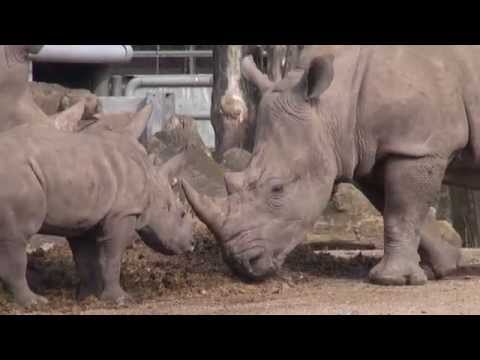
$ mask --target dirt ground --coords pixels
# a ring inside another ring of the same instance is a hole
[[[337,251],[315,250],[307,245],[298,247],[288,259],[281,274],[265,282],[254,284],[243,283],[232,275],[223,262],[217,246],[208,234],[200,229],[197,233],[200,243],[196,252],[187,256],[168,257],[153,253],[141,243],[126,252],[122,273],[122,285],[134,297],[135,302],[121,308],[91,298],[79,303],[73,299],[77,282],[70,250],[64,245],[57,246],[46,252],[40,250],[30,255],[28,277],[33,290],[49,298],[51,303],[29,314],[126,314],[130,315],[161,314],[321,314],[344,315],[367,314],[480,314],[480,251],[465,251],[467,262],[472,266],[446,280],[429,282],[426,286],[410,287],[384,287],[368,284],[365,280],[370,268],[379,261],[382,251]],[[24,310],[12,305],[8,294],[0,289],[0,314],[27,314]]]

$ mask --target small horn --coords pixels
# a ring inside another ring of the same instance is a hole
[[[205,195],[199,194],[186,180],[182,179],[181,184],[187,200],[190,204],[200,220],[206,224],[212,232],[218,236],[225,219],[225,215],[222,211],[221,207],[211,198]]]
[[[226,187],[227,193],[230,195],[241,190],[243,186],[244,182],[243,172],[226,172],[224,176],[224,180]]]
[[[61,112],[50,117],[53,125],[56,129],[64,131],[75,132],[79,130],[79,123],[84,113],[85,109],[85,101],[81,99],[81,101],[69,108]]]

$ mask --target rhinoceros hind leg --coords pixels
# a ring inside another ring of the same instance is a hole
[[[425,273],[420,266],[420,259],[418,252],[421,236],[420,231],[427,218],[429,208],[433,205],[436,196],[440,190],[441,183],[447,162],[440,158],[429,157],[417,159],[395,157],[387,160],[384,169],[385,197],[384,220],[384,239],[385,243],[384,256],[381,262],[372,269],[369,277],[372,282],[384,285],[417,285],[424,284],[427,280]]]
[[[76,297],[78,301],[82,301],[92,295],[98,297],[100,296],[103,286],[100,266],[99,251],[95,235],[93,234],[86,234],[79,237],[73,237],[67,239],[69,243],[75,262],[77,273],[80,279],[80,282],[76,291]]]
[[[431,268],[436,279],[440,279],[456,271],[462,264],[463,257],[460,249],[443,240],[440,233],[432,233],[433,229],[426,230],[424,226],[420,234],[421,238],[419,253],[423,263]]]
[[[444,277],[458,269],[461,265],[462,257],[461,250],[442,239],[442,236],[435,226],[429,226],[425,223],[422,227],[420,232],[419,247],[419,253],[422,265],[428,268],[429,279],[439,279]],[[364,181],[356,184],[357,186],[379,212],[383,215],[384,211],[385,200],[383,184],[374,184]],[[428,219],[425,221],[435,221],[435,219]]]
[[[14,301],[19,305],[26,308],[29,308],[48,303],[47,299],[32,292],[26,280],[27,259],[26,248],[26,239],[0,238],[0,277],[14,296]]]

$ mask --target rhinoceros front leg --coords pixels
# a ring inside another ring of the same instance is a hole
[[[434,227],[427,228],[427,223],[420,229],[419,253],[422,263],[431,268],[436,278],[442,278],[459,268],[462,257],[460,249],[453,246],[448,242],[443,240],[439,231]],[[379,212],[383,215],[384,213],[385,200],[383,184],[379,185],[375,185],[367,182],[359,182],[357,186]],[[434,221],[434,219],[428,219],[425,221]]]
[[[13,295],[15,302],[19,305],[27,308],[48,303],[47,299],[32,292],[26,280],[27,259],[26,248],[26,239],[20,236],[9,236],[9,231],[3,227],[0,239],[0,278],[6,285]]]
[[[123,254],[127,247],[136,236],[135,226],[136,224],[136,218],[133,216],[127,216],[127,217],[107,219],[103,227],[102,233],[98,240],[100,256],[100,268],[104,287],[100,297],[101,300],[116,302],[119,305],[123,305],[131,300],[130,296],[123,290],[120,284],[120,280],[121,262]]]
[[[100,261],[99,247],[97,243],[97,236],[93,233],[89,233],[78,237],[71,237],[67,239],[69,243],[75,262],[77,273],[80,279],[80,282],[76,291],[76,297],[78,301],[81,301],[92,295],[99,297],[103,288],[102,276],[101,272]]]
[[[420,231],[426,218],[429,207],[433,205],[437,194],[440,190],[443,177],[447,162],[443,159],[430,157],[431,158],[412,159],[395,157],[387,160],[384,167],[385,206],[384,211],[384,236],[385,246],[383,259],[371,271],[369,277],[372,282],[385,285],[417,285],[424,284],[427,280],[425,273],[419,265],[420,259],[418,252],[420,240]]]

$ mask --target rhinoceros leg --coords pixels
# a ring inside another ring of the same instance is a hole
[[[92,295],[99,297],[101,293],[103,286],[101,274],[99,252],[96,236],[92,232],[78,237],[71,237],[67,239],[71,248],[80,282],[77,288],[76,295],[77,300],[81,301]]]
[[[403,285],[407,284],[416,285],[424,284],[427,280],[425,273],[419,265],[420,259],[418,253],[420,238],[419,234],[428,213],[429,207],[433,205],[437,194],[440,190],[443,177],[447,162],[439,158],[430,158],[412,159],[395,157],[387,160],[384,167],[385,200],[384,215],[384,236],[385,246],[383,259],[370,272],[370,280],[375,283],[386,285]]]
[[[47,299],[32,292],[26,280],[27,259],[26,248],[26,238],[19,236],[8,236],[9,231],[3,228],[0,240],[0,278],[7,286],[12,293],[17,304],[24,307],[30,307],[48,303]]]
[[[132,215],[127,217],[107,219],[103,227],[103,234],[98,238],[98,242],[100,254],[100,263],[102,278],[104,284],[104,288],[100,297],[102,300],[115,302],[120,306],[131,300],[130,296],[123,290],[120,284],[120,280],[121,262],[123,254],[127,247],[136,236],[135,228],[136,220]]]
[[[422,263],[431,268],[436,278],[441,278],[454,271],[459,267],[461,259],[461,253],[460,249],[455,247],[443,240],[441,235],[437,230],[434,234],[435,227],[427,228],[426,224],[420,229],[419,252]],[[379,212],[383,215],[384,211],[385,199],[383,185],[377,185],[366,182],[361,182],[356,185]],[[432,219],[427,219],[427,221],[432,221]]]

